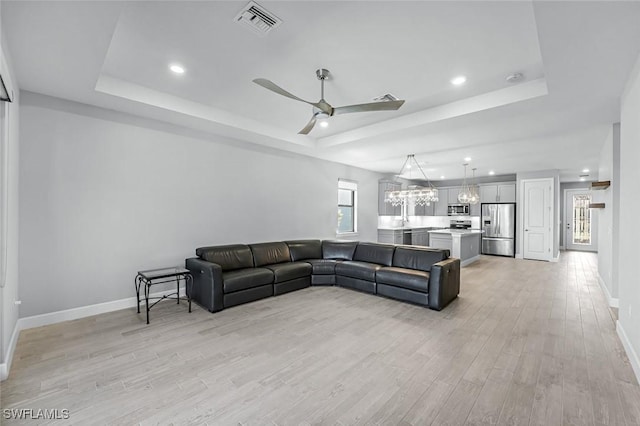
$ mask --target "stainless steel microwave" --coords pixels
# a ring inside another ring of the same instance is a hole
[[[470,204],[466,203],[461,203],[457,204],[448,204],[448,215],[451,216],[459,216],[470,215]]]

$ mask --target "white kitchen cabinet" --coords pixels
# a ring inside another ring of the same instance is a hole
[[[497,185],[485,185],[480,187],[480,199],[482,203],[486,203],[497,202],[498,198],[498,190]]]
[[[449,188],[448,191],[448,203],[453,204],[457,204],[461,202],[458,199],[460,188],[455,187],[457,188]]]
[[[380,181],[379,183],[378,212],[379,216],[401,216],[401,205],[394,206],[389,203],[385,202],[385,195],[386,191],[397,191],[401,189],[401,184],[396,182]]]
[[[516,202],[516,183],[508,183],[506,184],[502,184],[498,185],[498,202]]]
[[[434,214],[436,216],[447,216],[448,212],[448,197],[449,189],[442,189],[438,188],[438,193],[439,201],[435,203]],[[457,198],[457,192],[456,195]]]
[[[416,216],[433,216],[434,214],[434,204],[436,204],[432,202],[427,205],[423,206],[415,205],[414,214]]]
[[[390,230],[380,229],[378,231],[378,243],[395,244],[403,244],[403,229],[394,230]]]
[[[428,229],[426,228],[424,229],[412,229],[411,238],[411,244],[421,246],[429,246],[429,238]]]
[[[480,197],[481,203],[510,202],[516,202],[516,182],[511,183],[503,183],[480,186]]]

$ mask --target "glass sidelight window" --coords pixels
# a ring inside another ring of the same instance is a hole
[[[588,205],[591,203],[591,195],[585,195],[573,195],[573,244],[579,244],[590,245],[592,237],[591,232],[591,212]]]

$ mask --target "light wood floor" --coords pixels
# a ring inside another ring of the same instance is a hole
[[[74,424],[281,424],[343,424],[429,425],[498,424],[541,425],[640,424],[640,389],[616,333],[614,322],[597,282],[597,257],[591,253],[565,252],[558,264],[488,257],[462,270],[462,292],[458,300],[441,312],[340,288],[316,287],[226,310],[213,315],[197,307],[188,315],[185,306],[164,302],[153,309],[150,326],[131,309],[21,332],[9,380],[2,383],[2,408],[67,408]]]

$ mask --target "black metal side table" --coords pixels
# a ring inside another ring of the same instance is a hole
[[[149,312],[152,307],[162,300],[167,299],[177,300],[178,305],[181,298],[179,293],[180,289],[180,281],[184,279],[185,285],[185,290],[186,298],[181,299],[187,300],[189,305],[189,312],[191,312],[191,294],[193,283],[193,279],[189,270],[181,267],[164,268],[151,270],[139,271],[135,279],[135,283],[137,298],[137,313],[140,313],[140,289],[144,285],[144,299],[146,303],[146,321],[149,325]],[[176,281],[176,292],[157,297],[150,297],[150,289],[152,285],[167,283]],[[154,304],[149,305],[149,300],[155,300]]]

